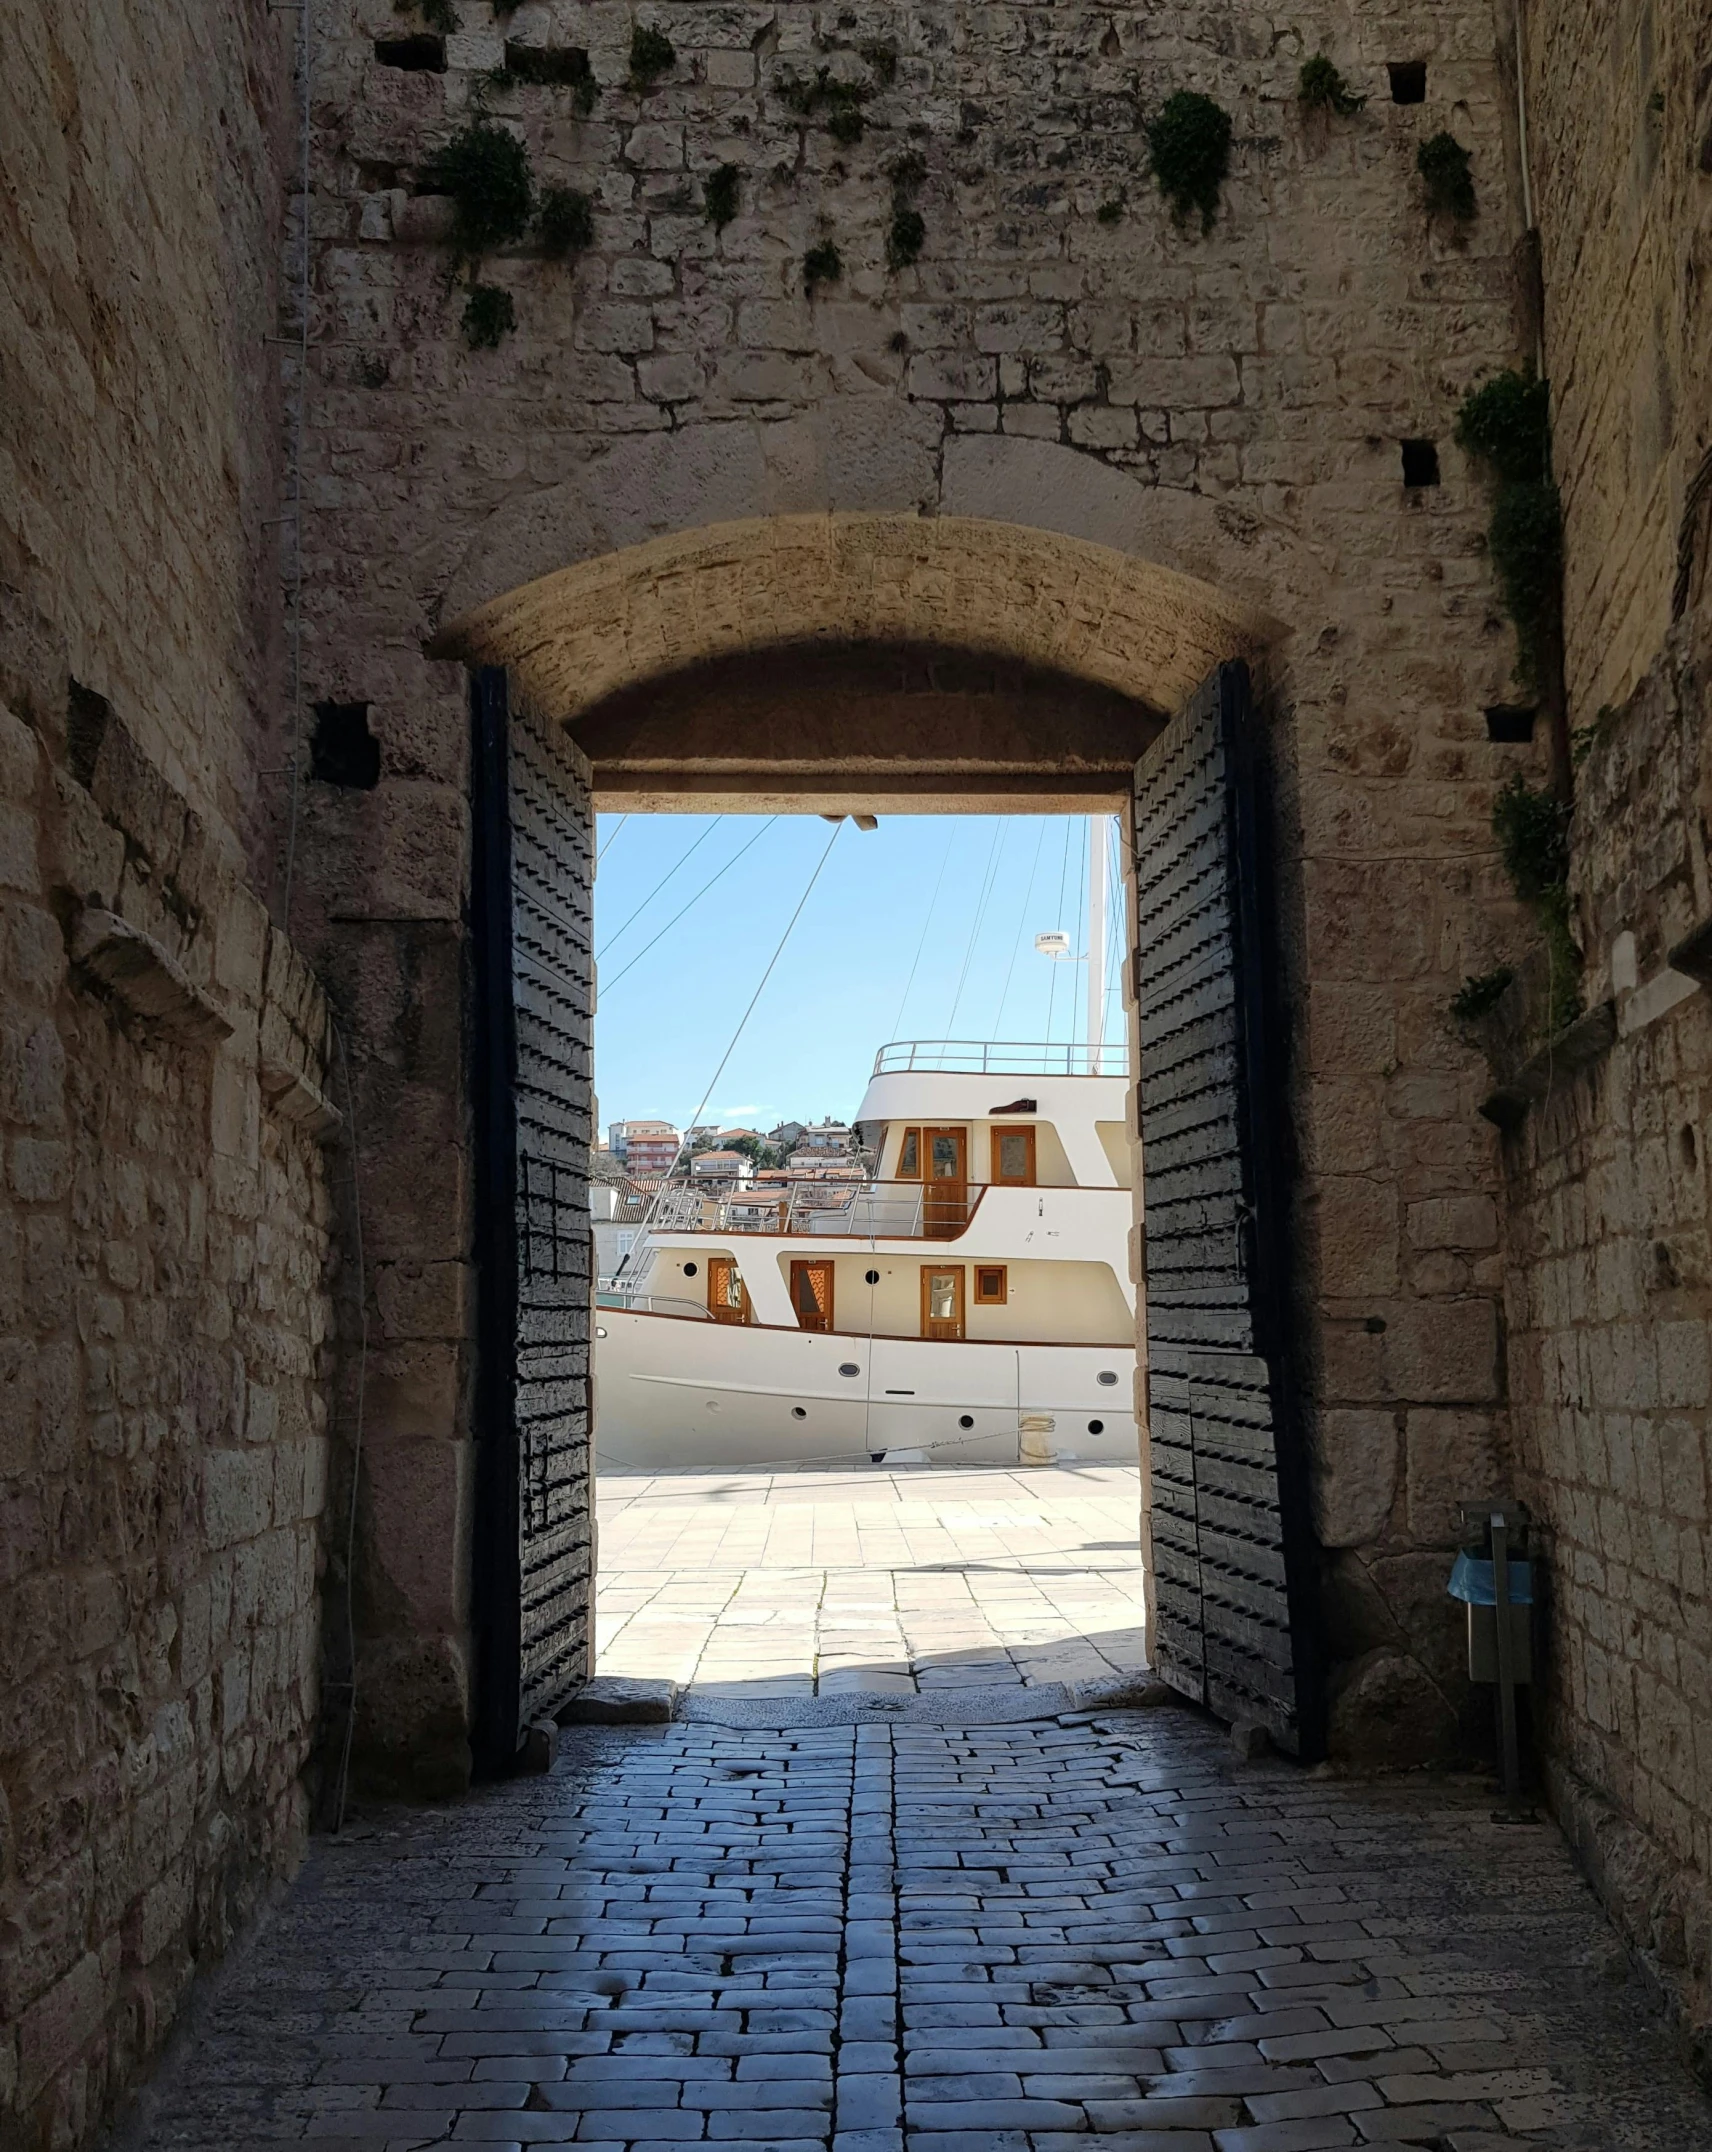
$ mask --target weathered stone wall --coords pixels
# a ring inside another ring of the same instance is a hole
[[[1542,1519],[1551,1582],[1541,1724],[1558,1806],[1618,1916],[1678,1998],[1704,2049],[1712,2019],[1712,1632],[1708,1479],[1712,1469],[1712,1254],[1707,1241],[1706,1148],[1712,1088],[1712,1015],[1697,979],[1669,968],[1668,952],[1712,911],[1707,845],[1708,656],[1706,459],[1712,442],[1706,269],[1712,265],[1712,157],[1704,9],[1674,0],[1593,3],[1523,12],[1531,187],[1545,273],[1544,366],[1553,388],[1554,469],[1564,498],[1568,715],[1588,748],[1577,782],[1571,879],[1587,1006],[1612,1005],[1615,1042],[1585,1073],[1559,1084],[1505,1149],[1508,1354],[1519,1487]]]
[[[464,930],[466,725],[460,670],[423,654],[440,625],[539,576],[655,539],[792,513],[954,515],[1087,541],[1190,576],[1270,625],[1294,904],[1288,932],[1304,1013],[1298,1048],[1304,1287],[1336,1656],[1354,1668],[1339,1735],[1417,1755],[1452,1740],[1464,1702],[1444,1581],[1456,1497],[1493,1491],[1501,1405],[1495,1139],[1475,1113],[1481,1079],[1443,1014],[1457,980],[1486,966],[1514,920],[1487,831],[1493,787],[1541,750],[1490,745],[1481,711],[1505,698],[1511,651],[1483,556],[1484,494],[1449,440],[1451,411],[1469,384],[1518,356],[1510,92],[1485,4],[1317,13],[1287,26],[1249,8],[942,8],[660,5],[643,11],[677,55],[652,87],[628,86],[631,8],[529,4],[504,17],[471,0],[429,69],[384,64],[400,21],[382,0],[325,19],[316,130],[311,694],[367,703],[381,758],[373,790],[308,789],[302,927],[328,976],[369,982],[354,998],[376,1142],[370,1246],[398,1292],[375,1337],[385,1376],[373,1433],[442,1457],[440,1558],[378,1510],[363,1749],[395,1776],[461,1770],[459,1747],[415,1738],[467,1711],[468,1659],[454,1564],[466,1525],[470,1226],[462,1101],[443,1079]],[[492,351],[467,347],[449,253],[450,205],[427,189],[430,157],[483,110],[526,142],[538,186],[575,186],[593,201],[593,245],[563,262],[526,243],[489,256],[479,276],[512,298],[517,329]],[[1146,169],[1145,123],[1175,88],[1209,91],[1234,115],[1233,169],[1212,229],[1175,228]],[[1448,126],[1472,149],[1482,215],[1464,235],[1429,225],[1413,163],[1418,143]],[[1350,119],[1302,112],[1296,72],[1323,45],[1370,102]],[[586,52],[599,95],[518,80],[507,45]],[[920,260],[887,265],[897,157],[919,154]],[[843,140],[789,94],[823,69],[870,92]],[[720,230],[704,215],[703,182],[724,164],[739,169],[737,217]],[[1436,440],[1444,483],[1404,488],[1400,442]],[[1088,593],[1049,562],[1033,599],[1077,618]],[[689,568],[661,598],[678,631],[699,606],[718,609]],[[1391,102],[1388,61],[1427,63],[1425,102]],[[774,601],[758,576],[733,597],[763,644]],[[806,294],[805,256],[830,242],[842,274]]]
[[[0,443],[0,1668],[0,2142],[69,2148],[90,2136],[164,2037],[192,1975],[297,1860],[306,1820],[300,1777],[317,1698],[316,1570],[327,1435],[318,1364],[325,1325],[326,1203],[319,1146],[326,1012],[317,987],[263,908],[256,803],[277,732],[277,416],[270,393],[280,163],[272,133],[289,84],[289,31],[256,0],[208,24],[176,7],[9,11],[0,99]]]

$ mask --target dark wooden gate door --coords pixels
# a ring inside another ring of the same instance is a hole
[[[552,1717],[587,1676],[592,1623],[591,1226],[587,1189],[591,1104],[591,813],[588,765],[558,730],[508,708],[506,673],[485,668],[472,680],[473,754],[472,969],[477,1293],[476,1502],[472,1586],[477,1767],[493,1773],[510,1767],[531,1721]]]
[[[1155,1663],[1162,1677],[1229,1720],[1260,1720],[1289,1752],[1316,1756],[1323,1742],[1312,1614],[1317,1575],[1302,1432],[1291,1380],[1284,1071],[1276,983],[1263,737],[1245,665],[1227,664],[1205,683],[1141,759],[1135,781],[1135,854],[1148,1403]]]

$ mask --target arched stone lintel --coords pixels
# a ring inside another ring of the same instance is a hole
[[[652,680],[739,655],[805,645],[917,645],[982,654],[1050,670],[1110,690],[1159,712],[1175,709],[1218,662],[1240,656],[1256,663],[1284,631],[1267,614],[1171,567],[1055,531],[967,516],[828,513],[753,518],[675,533],[560,569],[460,614],[434,637],[433,656],[505,664],[530,707],[574,726],[580,712]]]

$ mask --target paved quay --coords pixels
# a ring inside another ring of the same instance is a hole
[[[884,1714],[851,1724],[734,1729],[702,1721],[569,1737],[552,1774],[488,1788],[456,1808],[367,1815],[337,1840],[318,1840],[298,1889],[211,1999],[127,2142],[153,2152],[213,2152],[290,2142],[362,2152],[444,2145],[650,2147],[696,2143],[777,2152],[1306,2152],[1322,2147],[1414,2145],[1463,2152],[1527,2145],[1595,2152],[1707,2152],[1712,2120],[1553,1829],[1500,1829],[1483,1788],[1438,1782],[1349,1783],[1271,1759],[1246,1764],[1199,1714],[1170,1707],[964,1727]]]
[[[598,1483],[600,1548],[597,1625],[599,1671],[671,1679],[706,1697],[913,1696],[930,1690],[1095,1682],[1137,1672],[1146,1662],[1139,1538],[1139,1473],[1133,1466],[1029,1468],[889,1468],[602,1474]]]

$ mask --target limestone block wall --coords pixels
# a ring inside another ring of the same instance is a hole
[[[1316,10],[1287,24],[1249,6],[993,7],[595,4],[460,5],[460,30],[398,67],[390,0],[326,8],[315,124],[310,693],[364,706],[380,760],[372,788],[307,787],[299,929],[364,1031],[357,1058],[377,1088],[370,1239],[390,1292],[374,1336],[393,1383],[374,1420],[377,1442],[441,1445],[439,1557],[377,1512],[361,1744],[394,1779],[468,1768],[458,1744],[414,1738],[468,1710],[468,1646],[457,1563],[468,1523],[470,1227],[462,1100],[443,1081],[467,879],[466,720],[461,669],[425,654],[443,624],[541,575],[713,524],[822,512],[967,517],[1085,540],[1192,576],[1268,623],[1292,896],[1285,934],[1298,986],[1302,1273],[1334,1652],[1349,1671],[1338,1738],[1409,1755],[1453,1741],[1465,1703],[1444,1580],[1458,1497],[1491,1493],[1502,1473],[1496,1139],[1475,1113],[1482,1072],[1445,1022],[1448,995],[1515,931],[1487,826],[1494,786],[1542,751],[1491,744],[1481,712],[1506,698],[1512,649],[1484,557],[1485,496],[1449,438],[1466,387],[1519,356],[1513,103],[1488,5]],[[592,205],[592,244],[560,261],[530,241],[489,253],[479,279],[510,297],[517,327],[493,350],[468,347],[431,157],[483,112],[526,144],[538,187],[575,187]],[[1146,170],[1145,123],[1179,87],[1212,93],[1234,118],[1232,170],[1212,229],[1176,228]],[[1419,142],[1448,127],[1472,150],[1481,217],[1463,234],[1429,224],[1413,165]],[[1323,47],[1369,102],[1351,119],[1303,113],[1299,62]],[[670,38],[673,62],[648,85],[627,80],[638,22]],[[919,260],[893,267],[887,233],[905,195],[924,221]],[[860,126],[833,133],[818,71],[859,91]],[[1442,483],[1404,487],[1402,440],[1435,442]],[[1424,101],[1394,103],[1386,63],[1426,63]],[[734,166],[736,217],[715,227],[703,184]],[[1041,601],[1078,618],[1085,590],[1044,580]],[[830,245],[840,273],[806,290],[806,257]],[[769,603],[757,583],[738,597],[765,642]]]
[[[279,498],[274,277],[291,22],[256,1],[223,12],[217,36],[192,11],[164,5],[11,11],[0,83],[0,1120],[0,2142],[66,2148],[89,2141],[164,2039],[191,1979],[297,1861],[306,1824],[301,1772],[318,1705],[316,1583],[328,1435],[320,1362],[326,1325],[325,1002],[265,906],[260,795],[278,753]]]
[[[1528,9],[1522,14],[1532,187],[1545,271],[1545,368],[1553,387],[1555,469],[1564,505],[1569,713],[1588,750],[1577,780],[1571,883],[1589,1007],[1611,1002],[1618,1034],[1607,1057],[1533,1113],[1505,1154],[1508,1357],[1522,1489],[1544,1520],[1551,1588],[1544,1734],[1558,1806],[1618,1916],[1675,1996],[1705,2058],[1712,2016],[1712,1615],[1708,1602],[1712,1280],[1707,1244],[1706,1149],[1712,1087],[1712,1015],[1697,979],[1668,965],[1670,950],[1712,912],[1708,858],[1708,460],[1712,434],[1705,271],[1712,257],[1712,121],[1701,9],[1658,1]]]

